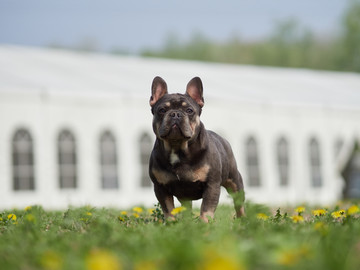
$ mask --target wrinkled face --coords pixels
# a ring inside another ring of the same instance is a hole
[[[159,100],[155,104],[152,109],[153,115],[153,129],[157,137],[162,140],[166,141],[170,144],[179,143],[190,140],[198,135],[198,128],[200,125],[200,115],[201,109],[197,103],[192,98],[187,95],[177,94],[166,94]]]

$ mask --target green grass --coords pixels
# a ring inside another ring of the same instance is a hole
[[[219,269],[223,270],[236,269],[360,269],[360,221],[359,212],[351,214],[347,210],[351,204],[333,207],[321,216],[314,216],[314,207],[306,207],[305,212],[299,214],[292,208],[273,211],[265,205],[246,204],[247,217],[240,219],[233,219],[234,210],[229,206],[219,206],[214,219],[208,224],[202,223],[194,213],[191,217],[186,211],[177,214],[175,221],[165,221],[158,206],[151,215],[147,209],[130,209],[125,213],[118,209],[100,209],[88,207],[78,208],[71,208],[65,211],[45,211],[40,207],[34,206],[26,210],[11,210],[0,213],[0,269],[88,269],[93,270],[108,269]],[[338,213],[338,218],[332,212],[345,208],[345,214]]]

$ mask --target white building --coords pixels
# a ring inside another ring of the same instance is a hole
[[[40,204],[47,208],[63,208],[69,205],[84,205],[126,207],[143,204],[150,207],[157,202],[147,175],[147,162],[154,138],[152,131],[152,117],[148,101],[152,79],[158,74],[167,81],[170,92],[184,92],[187,83],[193,76],[201,76],[204,86],[205,105],[201,116],[206,128],[218,132],[230,141],[244,179],[247,199],[277,205],[287,203],[330,203],[345,197],[360,197],[360,154],[355,149],[360,143],[360,74],[203,63],[105,55],[1,45],[0,53],[0,208],[19,207],[35,204]],[[224,190],[221,197],[225,201],[229,200]]]

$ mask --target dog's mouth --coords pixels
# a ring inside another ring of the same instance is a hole
[[[179,123],[171,123],[170,125],[165,128],[160,128],[160,134],[159,134],[162,139],[167,140],[173,141],[177,141],[181,140],[181,141],[190,139],[191,137],[191,136],[186,134],[186,132],[184,132]]]
[[[181,132],[182,134],[182,132],[178,124],[175,123],[171,126],[170,133],[173,132]]]

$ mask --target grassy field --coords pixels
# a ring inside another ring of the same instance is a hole
[[[247,218],[233,219],[234,210],[229,206],[219,206],[214,219],[207,225],[198,219],[196,209],[192,215],[178,207],[174,213],[177,219],[170,221],[165,221],[159,208],[149,209],[137,207],[124,211],[117,209],[99,209],[90,207],[72,208],[65,211],[45,211],[40,207],[34,206],[21,210],[11,210],[0,213],[0,269],[88,269],[92,270],[133,269],[219,269],[223,270],[240,269],[360,269],[360,215],[358,204],[342,203],[328,209],[304,206],[295,208],[272,210],[264,206],[247,204]]]

